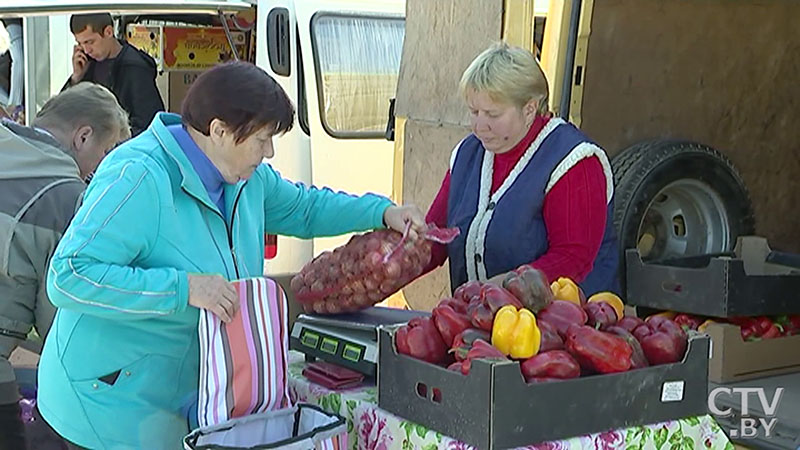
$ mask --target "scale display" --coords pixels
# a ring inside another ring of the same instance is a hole
[[[300,335],[300,343],[306,348],[320,351],[333,356],[340,356],[344,359],[356,363],[362,361],[365,351],[365,346],[345,341],[337,337],[333,336],[307,328],[303,328]]]
[[[356,313],[337,315],[300,315],[293,326],[290,338],[290,348],[304,353],[307,359],[320,359],[352,369],[369,376],[376,375],[377,355],[377,327],[381,325],[404,323],[416,316],[430,314],[425,312],[378,307],[371,307]]]

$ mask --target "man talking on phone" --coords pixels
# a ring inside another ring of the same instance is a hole
[[[123,109],[129,114],[133,137],[146,129],[157,112],[164,110],[164,104],[155,83],[156,71],[156,64],[152,57],[122,40],[115,39],[112,16],[106,12],[96,14],[73,15],[70,20],[70,27],[76,41],[72,58],[73,72],[66,86],[73,85],[83,81],[89,81],[103,85],[113,92]]]

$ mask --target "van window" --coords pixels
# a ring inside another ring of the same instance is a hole
[[[353,16],[326,14],[316,14],[311,23],[320,112],[322,125],[328,134],[341,138],[376,138],[384,135],[389,108],[389,99],[395,96],[404,36],[404,22],[403,18]]]

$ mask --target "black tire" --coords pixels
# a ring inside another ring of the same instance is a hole
[[[661,194],[665,187],[684,184],[689,185],[697,184],[700,191],[716,194],[717,204],[723,207],[715,209],[721,220],[726,220],[723,232],[717,234],[717,239],[726,234],[719,246],[727,248],[716,248],[709,252],[686,250],[682,255],[659,248],[665,244],[651,239],[653,252],[649,255],[643,255],[643,259],[658,260],[709,253],[731,251],[738,236],[754,234],[754,216],[749,194],[740,176],[730,161],[714,149],[697,143],[676,141],[653,141],[636,144],[617,155],[612,161],[615,186],[615,208],[613,220],[617,230],[621,252],[620,267],[620,279],[625,293],[625,250],[639,246],[645,213],[653,213],[657,195],[661,203],[666,196]],[[681,198],[675,194],[673,203],[678,203]],[[681,226],[673,226],[669,232],[674,232]],[[682,222],[685,234],[686,223]]]

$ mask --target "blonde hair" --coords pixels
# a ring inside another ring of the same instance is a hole
[[[48,100],[37,114],[33,122],[33,126],[46,128],[53,127],[66,132],[85,126],[89,126],[103,139],[112,137],[117,132],[120,142],[131,137],[128,113],[120,106],[113,93],[103,86],[87,82],[83,82],[69,88]]]
[[[538,100],[536,106],[538,115],[548,112],[548,103],[549,91],[547,81],[541,68],[533,55],[528,51],[519,47],[511,46],[504,42],[498,42],[489,47],[474,59],[464,72],[460,81],[460,87],[462,94],[466,95],[468,91],[485,92],[495,101],[507,103],[522,108],[531,100]]]

